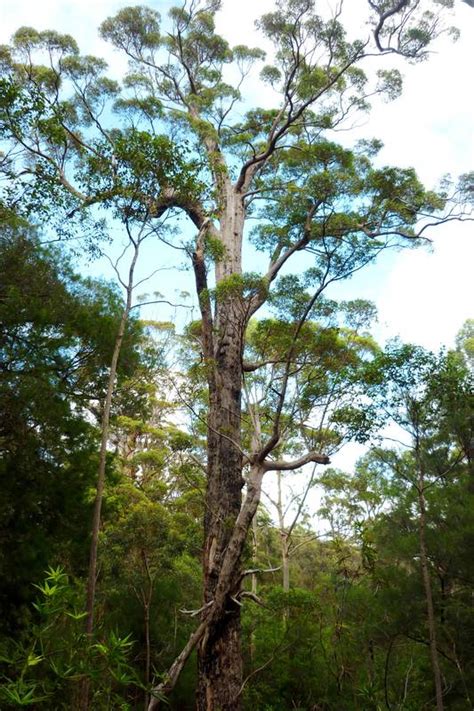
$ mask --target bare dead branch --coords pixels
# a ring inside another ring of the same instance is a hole
[[[265,574],[270,573],[277,572],[281,570],[281,566],[276,566],[278,567],[273,567],[265,569],[261,569],[257,568],[253,569],[249,569],[241,572],[241,579],[248,576],[252,575],[261,574]]]
[[[212,599],[205,604],[199,608],[198,609],[190,610],[182,609],[178,610],[183,614],[188,615],[192,617],[196,617],[197,616],[205,611],[215,603]]]

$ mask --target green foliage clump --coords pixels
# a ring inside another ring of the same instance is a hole
[[[43,582],[37,585],[39,596],[34,604],[38,619],[21,641],[5,640],[0,656],[3,681],[0,685],[0,696],[2,707],[11,708],[30,706],[40,709],[65,708],[74,704],[82,682],[88,678],[93,684],[93,708],[102,709],[116,708],[125,709],[131,707],[123,701],[122,690],[132,685],[140,687],[140,682],[131,665],[132,643],[129,636],[122,637],[113,631],[90,638],[84,633],[83,620],[85,613],[81,611],[79,590],[70,581],[62,569],[58,567],[49,569]]]

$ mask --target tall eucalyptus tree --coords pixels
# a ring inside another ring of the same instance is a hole
[[[361,143],[352,151],[331,142],[328,135],[354,113],[369,109],[368,97],[380,93],[394,99],[401,91],[401,78],[397,69],[377,70],[373,82],[362,69],[371,57],[399,54],[411,60],[425,58],[430,42],[445,29],[441,14],[453,4],[448,0],[435,2],[367,0],[370,37],[351,41],[343,27],[344,6],[336,3],[330,16],[317,15],[314,0],[277,0],[274,11],[262,16],[257,27],[273,50],[259,74],[272,107],[249,107],[242,88],[265,52],[242,45],[233,47],[215,32],[215,17],[221,7],[220,0],[190,0],[170,10],[168,24],[162,30],[159,12],[139,5],[123,9],[101,25],[101,36],[128,57],[130,66],[121,86],[109,78],[104,60],[81,55],[72,37],[22,28],[14,36],[11,48],[1,48],[1,136],[9,146],[1,164],[5,173],[16,180],[7,197],[20,205],[60,217],[58,228],[66,232],[92,214],[96,229],[98,212],[104,208],[120,220],[154,221],[171,211],[185,212],[196,232],[187,248],[201,314],[200,338],[208,388],[207,485],[203,559],[204,599],[200,624],[155,692],[166,692],[172,689],[191,650],[198,645],[199,671],[198,708],[203,709],[239,709],[242,683],[240,620],[241,553],[258,504],[264,472],[295,469],[309,462],[328,463],[327,453],[309,450],[293,461],[276,459],[294,361],[305,333],[304,326],[325,289],[371,263],[384,248],[416,243],[430,224],[456,217],[452,210],[443,214],[446,196],[425,190],[412,169],[376,168],[372,162],[380,143]],[[241,395],[247,364],[242,354],[248,320],[271,299],[273,285],[278,282],[288,299],[287,317],[293,330],[280,357],[283,365],[274,389],[272,424],[267,435],[254,437],[247,452],[241,437]],[[260,273],[245,271],[243,244],[249,239],[268,262]],[[300,276],[290,277],[287,269],[293,261]],[[253,232],[246,229],[249,218],[257,218]],[[420,227],[418,218],[430,216]]]

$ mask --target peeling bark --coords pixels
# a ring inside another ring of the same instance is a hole
[[[242,682],[242,665],[240,607],[232,598],[237,591],[240,580],[240,554],[235,560],[232,570],[227,570],[222,581],[223,565],[241,508],[242,474],[243,459],[240,447],[241,435],[241,406],[243,338],[246,322],[238,294],[230,294],[216,303],[214,324],[203,321],[203,343],[212,344],[213,352],[207,355],[211,371],[208,375],[209,396],[206,509],[204,524],[204,552],[203,556],[204,584],[204,604],[215,601],[207,628],[198,646],[198,679],[197,708],[201,711],[237,711],[241,708],[239,693]],[[224,252],[222,259],[216,266],[216,279],[218,284],[228,276],[241,273],[241,256],[242,234],[245,216],[242,200],[227,179],[223,196],[224,208],[220,225],[220,234]],[[217,600],[219,589],[223,598],[219,606]],[[213,327],[213,334],[204,332]],[[222,614],[217,613],[218,607],[222,607]]]

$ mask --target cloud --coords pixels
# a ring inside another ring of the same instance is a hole
[[[453,346],[456,334],[466,319],[474,315],[474,295],[473,282],[474,249],[473,228],[471,224],[450,224],[442,227],[443,234],[436,236],[432,253],[422,250],[399,253],[395,259],[386,283],[381,287],[377,301],[379,310],[380,332],[382,337],[398,335],[405,341],[417,343],[435,351],[444,344]]]

